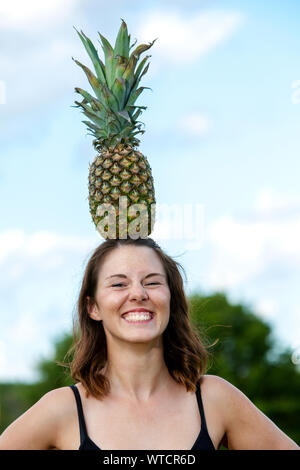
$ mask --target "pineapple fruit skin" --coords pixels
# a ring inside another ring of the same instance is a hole
[[[132,146],[119,144],[115,147],[100,151],[95,143],[95,147],[98,152],[90,166],[88,182],[89,194],[89,208],[92,219],[97,229],[104,238],[127,238],[129,234],[130,238],[147,237],[153,229],[155,218],[155,194],[152,170],[146,157]],[[120,199],[123,203],[125,211],[120,212]],[[143,212],[134,210],[141,207],[135,204],[142,205]],[[130,224],[132,229],[130,234],[127,229]]]

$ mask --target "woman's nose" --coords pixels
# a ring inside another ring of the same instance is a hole
[[[148,295],[144,287],[140,285],[135,285],[131,287],[129,295],[129,298],[133,300],[139,299],[140,300],[147,299],[148,297]]]

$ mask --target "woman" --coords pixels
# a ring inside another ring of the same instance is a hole
[[[188,316],[188,306],[179,269],[180,265],[165,254],[151,238],[134,240],[107,240],[95,250],[86,267],[78,302],[79,326],[80,335],[75,343],[75,351],[71,365],[71,373],[77,385],[55,389],[49,392],[7,428],[0,438],[0,449],[144,449],[217,450],[222,444],[229,449],[300,449],[237,388],[218,376],[204,375],[208,354]]]

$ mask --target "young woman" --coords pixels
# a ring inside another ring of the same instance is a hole
[[[237,388],[221,377],[204,374],[207,363],[207,351],[190,319],[179,264],[162,251],[152,238],[129,240],[107,240],[96,249],[87,264],[78,301],[78,326],[71,372],[76,385],[55,389],[47,393],[33,406],[9,426],[0,437],[0,449],[90,449],[199,450],[204,449],[217,450],[222,444],[229,449],[300,449],[297,445],[268,418]]]

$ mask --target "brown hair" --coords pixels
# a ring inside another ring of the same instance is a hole
[[[179,269],[184,270],[180,263],[174,260],[164,252],[154,240],[149,237],[145,239],[109,239],[105,241],[95,249],[86,266],[77,304],[77,317],[73,323],[73,333],[74,343],[68,354],[72,354],[72,359],[69,365],[72,378],[76,381],[80,381],[86,390],[87,396],[90,394],[101,399],[109,393],[110,389],[109,379],[101,372],[107,361],[106,337],[102,322],[91,319],[88,313],[87,297],[95,299],[99,270],[106,254],[118,247],[126,245],[144,246],[154,249],[161,261],[166,273],[171,296],[170,303],[170,316],[168,325],[163,334],[164,360],[171,376],[179,383],[185,385],[187,391],[196,391],[196,384],[206,369],[208,361],[208,351],[204,343],[204,338],[200,338],[199,329],[191,323],[189,312],[189,304],[184,291],[183,282]]]

